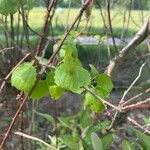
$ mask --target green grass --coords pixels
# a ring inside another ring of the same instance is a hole
[[[70,16],[68,20],[68,24],[67,24],[66,20],[68,13],[68,9],[63,8],[65,9],[61,10],[63,11],[58,13],[56,10],[56,15],[54,16],[53,23],[56,28],[56,26],[61,26],[65,27],[73,21],[76,16],[78,12],[78,9],[72,8],[70,11]],[[46,11],[42,8],[35,8],[30,12],[29,19],[29,24],[34,28],[38,28],[42,26],[43,24],[45,12]],[[101,32],[101,28],[102,30],[104,26],[103,23],[102,18],[98,9],[93,9],[92,16],[88,26],[89,28],[91,25],[91,32],[97,33]],[[142,22],[141,11],[134,11],[136,10],[132,11],[131,12],[132,19],[130,19],[129,25],[128,27],[129,31],[128,35],[132,30],[133,32],[133,33],[139,30],[143,23]],[[119,31],[121,34],[121,30],[123,26],[123,20],[124,12],[125,11],[117,9],[119,10],[113,10],[111,11],[112,25],[115,33],[116,31],[114,30],[118,29],[118,33]],[[80,28],[84,27],[86,25],[86,21],[85,17],[82,17]],[[144,11],[143,14],[145,20],[148,16],[150,12],[150,11]],[[127,26],[128,14],[128,12],[126,12],[126,18],[125,27]]]
[[[68,12],[69,10],[65,8],[63,8],[61,12],[57,11],[56,12],[54,17],[53,22],[54,31],[55,35],[59,35],[63,33],[65,28],[70,24],[71,24],[77,15],[78,13],[78,9],[72,8],[70,9],[70,13],[68,21],[68,23],[66,19],[68,15]],[[139,30],[143,23],[142,22],[142,17],[141,11],[134,11],[132,9],[131,14],[132,18],[129,19],[129,27],[128,24],[128,12],[126,12],[125,20],[126,18],[125,25],[125,30],[126,28],[128,29],[124,31],[127,37],[131,37]],[[91,35],[96,34],[104,34],[104,26],[100,12],[98,9],[93,9],[91,18],[86,29],[85,28],[84,33],[87,33]],[[44,8],[35,8],[31,10],[29,16],[29,24],[35,31],[40,32],[43,25],[46,11]],[[113,30],[115,37],[120,37],[122,33],[123,23],[124,10],[120,9],[121,10],[117,9],[118,10],[112,10],[111,12],[112,24]],[[82,17],[81,23],[80,23],[78,32],[79,31],[82,30],[86,25],[86,21],[85,17]],[[150,13],[150,11],[143,11],[143,18],[146,19]],[[15,16],[15,25],[17,25],[17,14]],[[2,34],[2,29],[0,26],[0,31]],[[107,18],[106,15],[103,17]],[[33,34],[31,31],[30,34]],[[15,27],[17,30],[17,26]],[[22,32],[22,27],[21,30]]]

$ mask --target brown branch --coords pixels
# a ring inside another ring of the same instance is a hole
[[[126,118],[130,121],[128,122],[130,122],[143,131],[145,132],[143,133],[146,133],[150,135],[150,131],[147,129],[142,125],[141,125],[137,122],[131,118],[129,117]]]
[[[112,24],[111,17],[110,13],[111,15],[110,10],[110,0],[105,1],[107,2],[106,6],[107,4],[107,9],[108,21],[111,34],[114,47],[117,52],[118,52],[118,51],[115,41],[113,31]]]
[[[132,40],[119,52],[119,55],[115,56],[111,61],[105,72],[110,76],[111,76],[114,69],[116,65],[123,57],[126,53],[133,49],[137,46],[144,40],[149,36],[150,32],[150,17],[148,20],[142,27]]]
[[[144,94],[148,93],[149,91],[150,93],[150,88],[148,88],[144,93],[140,93],[127,100],[125,100],[125,102],[121,105],[123,106],[127,105],[127,104],[136,99]]]
[[[126,111],[134,109],[142,109],[146,108],[144,109],[150,108],[150,104],[147,103],[150,102],[150,98],[145,99],[147,100],[143,100],[134,104],[129,105],[125,106],[122,108],[124,112],[125,111]]]
[[[50,13],[52,10],[52,9],[57,1],[58,0],[52,0],[49,5],[47,11],[45,18],[45,22],[43,28],[41,32],[41,36],[39,42],[36,53],[36,55],[37,57],[44,48],[46,41],[48,26]]]

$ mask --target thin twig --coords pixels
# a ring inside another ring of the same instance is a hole
[[[140,68],[138,75],[135,79],[131,84],[129,87],[124,93],[118,105],[118,109],[119,107],[122,111],[122,104],[124,100],[125,97],[133,86],[140,77],[142,72],[142,70],[144,66],[146,63],[142,64],[142,66]],[[119,111],[116,111],[113,118],[110,126],[109,128],[110,130],[113,126],[119,113]]]
[[[1,48],[0,53],[3,52],[10,50],[13,50],[15,48],[13,47],[9,47],[7,48],[2,49]]]
[[[133,109],[142,108],[143,110],[143,107],[148,108],[150,107],[150,105],[146,103],[150,102],[150,98],[145,99],[147,100],[143,100],[134,104],[128,105],[123,107],[122,109],[125,111],[130,110],[128,109]],[[144,104],[146,105],[143,105]]]
[[[145,132],[143,133],[146,133],[150,135],[150,131],[147,129],[142,125],[141,125],[137,122],[131,118],[129,117],[126,118],[130,121],[128,122],[130,122],[136,126],[143,131]]]
[[[41,53],[39,52],[42,52],[43,48],[44,49],[47,36],[47,32],[49,20],[50,13],[52,10],[52,9],[57,1],[58,0],[52,0],[49,5],[47,11],[45,18],[45,20],[43,28],[41,32],[41,36],[39,42],[36,53],[36,57],[37,56]]]
[[[116,45],[114,36],[112,26],[111,16],[110,13],[111,15],[110,10],[110,0],[107,0],[107,9],[108,21],[111,34],[114,47],[117,52],[118,52],[117,46]]]
[[[146,63],[142,64],[139,70],[139,71],[138,75],[128,88],[124,93],[120,101],[120,104],[122,104],[126,96],[129,92],[133,86],[141,76],[142,71],[144,66],[145,66]]]
[[[118,109],[120,108],[110,103],[99,96],[93,91],[89,88],[88,87],[84,87],[86,91],[87,91],[92,94],[92,95],[103,103],[111,107],[120,112],[121,112],[121,109]]]
[[[132,101],[146,93],[150,92],[150,88],[148,88],[144,93],[140,93],[127,100],[125,100],[125,101],[122,105],[124,106],[131,102]]]
[[[58,150],[56,148],[42,140],[36,137],[28,135],[22,132],[14,132],[14,134],[24,137],[28,139],[29,139],[39,142],[43,144],[52,150]]]

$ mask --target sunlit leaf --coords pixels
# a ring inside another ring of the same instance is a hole
[[[95,90],[96,94],[97,94],[104,99],[107,99],[113,87],[113,84],[110,77],[108,75],[104,74],[100,74],[99,76],[98,74],[97,80],[97,84],[95,88]]]
[[[85,98],[84,102],[85,106],[90,107],[91,110],[95,112],[103,112],[101,111],[105,110],[105,105],[99,100],[95,98],[92,94],[88,93],[85,94]]]
[[[69,70],[68,65],[62,64],[55,70],[55,77],[54,75],[55,82],[57,85],[58,86],[71,91],[76,93],[80,93],[84,90],[83,89],[82,87],[88,85],[90,82],[90,75],[87,70],[86,71],[83,67],[76,65],[75,64],[74,68],[70,69]]]
[[[15,87],[19,90],[25,91],[29,91],[33,86],[35,83],[37,77],[37,73],[35,67],[32,66],[32,63],[25,62],[27,63],[24,63],[17,67],[17,68],[13,73],[11,79],[11,85]]]
[[[46,80],[39,80],[36,85],[34,89],[33,90],[33,91],[30,96],[32,99],[38,100],[45,96],[47,96],[49,93],[49,91]]]
[[[110,93],[113,87],[113,84],[110,77],[109,76],[105,74],[102,74],[98,76],[97,82],[97,86],[102,89],[108,92],[109,93]]]
[[[59,99],[62,95],[64,93],[64,89],[60,87],[56,86],[58,85],[52,85],[54,86],[49,86],[49,90],[51,97],[55,100]]]
[[[78,52],[76,46],[76,42],[75,42],[71,39],[67,39],[64,44],[63,47],[64,50],[65,48],[65,53],[64,62],[66,63],[70,63],[70,61],[71,61],[78,58]]]

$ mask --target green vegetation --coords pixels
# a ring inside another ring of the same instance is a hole
[[[10,146],[17,150],[21,149],[54,150],[107,150],[112,148],[126,150],[149,150],[149,143],[150,137],[145,133],[150,134],[149,128],[150,118],[146,118],[146,113],[143,122],[144,128],[141,124],[137,117],[141,118],[141,112],[134,115],[134,109],[149,108],[148,102],[149,82],[148,45],[144,44],[139,45],[144,39],[146,32],[142,35],[142,40],[139,35],[122,50],[122,45],[111,43],[103,43],[104,38],[110,39],[114,33],[115,39],[119,38],[129,40],[140,28],[143,23],[143,18],[147,18],[149,11],[131,11],[130,16],[128,10],[128,3],[125,3],[124,13],[118,6],[124,0],[114,0],[109,9],[110,1],[104,1],[108,3],[108,8],[103,8],[104,21],[98,8],[94,5],[92,16],[89,12],[93,6],[92,0],[85,3],[78,13],[77,4],[78,0],[74,1],[75,7],[70,9],[62,8],[57,8],[63,4],[66,8],[66,4],[72,1],[63,0],[57,5],[56,0],[48,1],[38,1],[41,6],[46,5],[49,10],[45,18],[46,11],[43,7],[33,9],[35,0],[9,0],[11,1],[0,0],[0,14],[2,14],[0,20],[1,24],[0,29],[0,73],[0,95],[0,101],[0,114],[3,107],[3,112],[9,114],[8,110],[2,105],[10,104],[15,101],[15,104],[16,112],[8,126],[6,134],[2,132],[2,141],[0,145],[0,149],[9,149]],[[81,36],[90,36],[100,40],[100,43],[94,45],[90,44],[83,44],[76,41],[81,32]],[[12,89],[15,93],[9,101],[5,100],[6,91]],[[135,3],[134,0],[130,4],[131,8],[138,9],[141,2]],[[8,137],[13,133],[24,138],[13,137],[9,142]],[[107,19],[106,10],[110,9],[111,20]],[[50,37],[59,38],[52,41],[46,40]],[[87,16],[80,18],[84,10]],[[146,30],[150,34],[149,28],[150,20]],[[13,132],[13,126],[17,130],[22,132]],[[49,16],[55,11],[53,19]],[[64,106],[63,110],[59,109],[59,105]],[[0,127],[6,124],[0,121]],[[20,107],[16,108],[16,101]],[[77,113],[73,110],[77,106]],[[113,33],[110,29],[112,23]],[[131,92],[138,89],[135,94]],[[135,124],[140,130],[134,128]],[[38,31],[38,36],[33,30]],[[66,104],[69,102],[71,109]],[[104,28],[104,22],[108,26]],[[73,95],[73,99],[70,99],[70,95]],[[143,4],[149,3],[145,0]],[[17,126],[15,123],[19,120]],[[102,6],[106,5],[101,2]],[[79,96],[79,99],[75,97],[74,96]],[[78,28],[76,24],[79,22]],[[80,105],[77,101],[80,100]],[[6,90],[3,92],[5,86]],[[45,105],[46,109],[42,106]]]
[[[66,16],[67,18],[68,14],[69,9],[65,8],[61,8],[63,9],[56,9],[56,12],[53,21],[52,21],[54,29],[54,35],[58,35],[62,34],[64,30],[73,20],[77,14],[78,10],[77,8],[71,8],[70,11],[70,16],[67,23]],[[85,29],[83,33],[86,34],[90,35],[97,34],[104,34],[104,26],[100,12],[98,9],[94,8],[92,14],[91,18],[86,29]],[[143,10],[142,15],[140,11],[132,10],[131,13],[131,17],[132,17],[129,22],[129,25],[127,30],[125,33],[127,37],[131,37],[139,30],[143,23],[142,16],[143,14],[143,18],[146,19],[149,15],[150,12],[148,11],[144,11]],[[35,8],[30,11],[29,16],[29,24],[31,28],[38,32],[40,31],[42,26],[43,26],[45,13],[46,11],[45,9],[41,7],[42,8]],[[120,37],[122,33],[123,22],[123,18],[124,12],[120,9],[114,9],[116,10],[111,10],[112,24],[113,29],[115,38],[116,37]],[[86,21],[85,17],[82,17],[82,20],[79,26],[79,31],[86,25]],[[16,29],[14,30],[17,30],[17,13],[15,16],[15,23]],[[127,19],[126,21],[125,30],[127,26]],[[0,33],[4,33],[3,32],[0,28]],[[130,14],[126,13],[126,17],[128,17],[128,15]],[[33,34],[31,31],[30,34]]]

